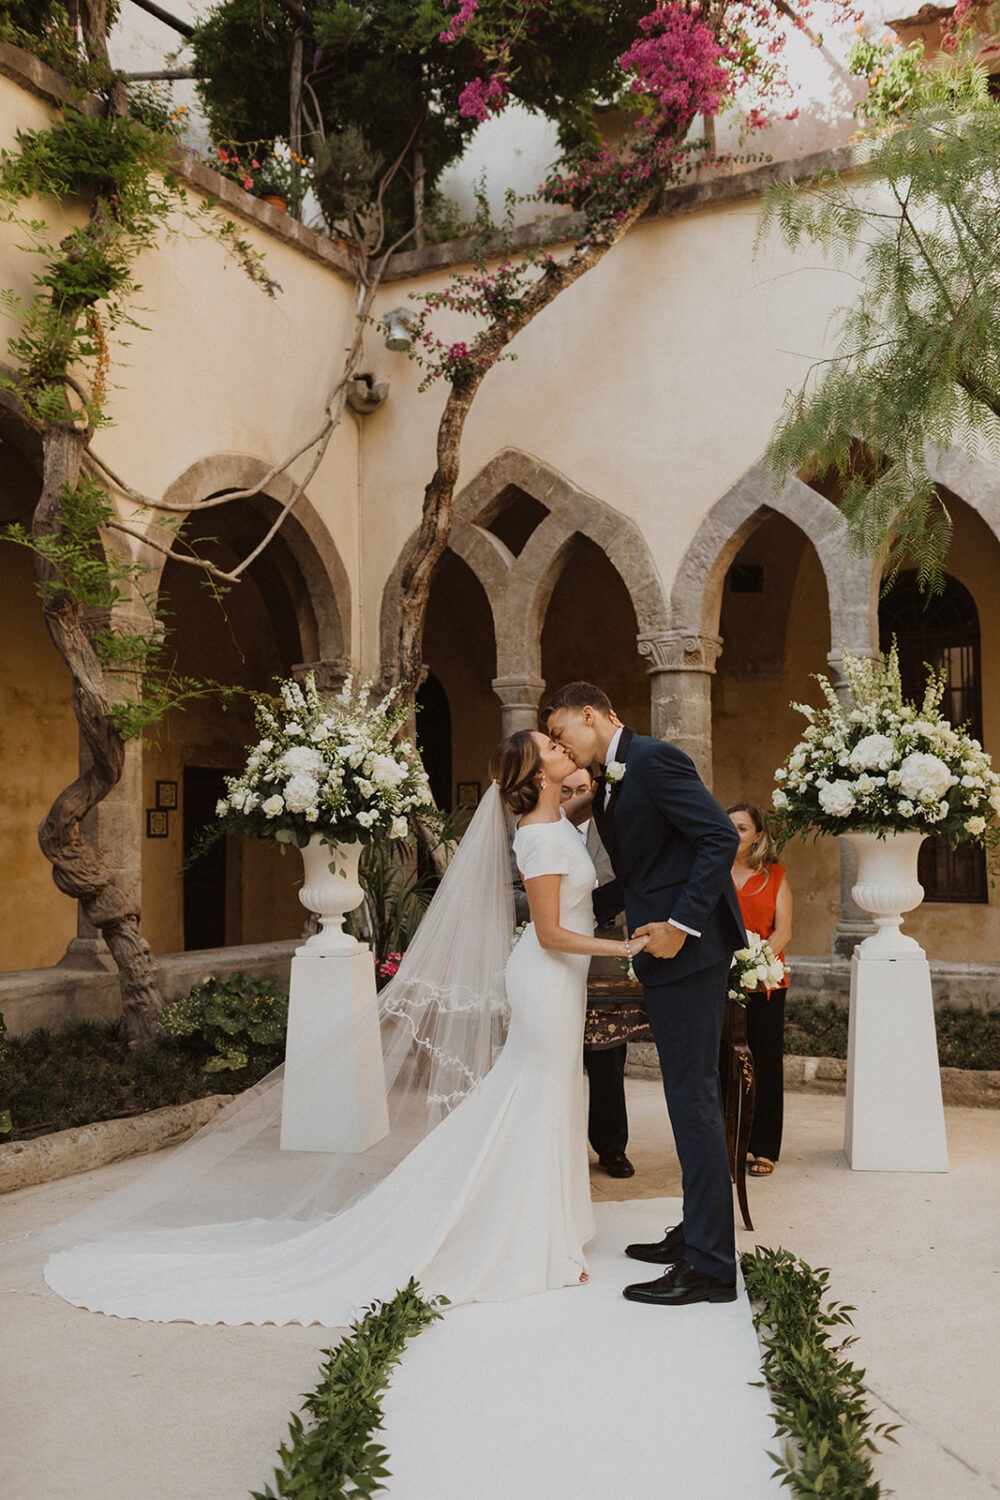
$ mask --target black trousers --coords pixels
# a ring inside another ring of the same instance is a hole
[[[770,991],[768,999],[763,995],[751,995],[747,1005],[747,1034],[755,1070],[755,1101],[748,1150],[751,1155],[764,1157],[775,1162],[779,1160],[783,1127],[783,1043],[786,989]]]
[[[645,988],[649,1019],[659,1057],[666,1100],[682,1174],[685,1260],[697,1269],[727,1281],[735,1279],[735,1234],[731,1178],[719,1079],[719,1049],[730,962],[728,956],[716,964],[671,983]]]
[[[593,1149],[600,1159],[624,1153],[628,1143],[628,1127],[624,1080],[627,1055],[627,1042],[608,1048],[584,1050],[584,1065],[589,1078],[588,1138]]]

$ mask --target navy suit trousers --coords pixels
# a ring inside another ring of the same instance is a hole
[[[671,982],[646,988],[645,995],[650,1023],[659,1057],[667,1106],[682,1172],[685,1260],[700,1271],[727,1281],[735,1280],[735,1239],[732,1188],[718,1069],[720,1041],[730,962],[729,958]]]

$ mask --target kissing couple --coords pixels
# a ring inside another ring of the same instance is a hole
[[[542,712],[542,729],[511,734],[493,752],[491,782],[394,978],[377,997],[388,1083],[407,1095],[390,1134],[397,1148],[314,1162],[282,1210],[226,1215],[225,1182],[251,1183],[255,1202],[266,1203],[265,1181],[291,1175],[273,1140],[282,1084],[279,1071],[243,1110],[179,1150],[161,1188],[140,1178],[137,1195],[90,1220],[70,1248],[50,1257],[45,1280],[64,1299],[95,1311],[154,1321],[346,1325],[375,1298],[388,1300],[411,1279],[453,1303],[508,1300],[587,1282],[586,1244],[593,1235],[581,1060],[589,959],[598,954],[630,959],[642,983],[683,1179],[683,1219],[656,1242],[628,1245],[625,1254],[658,1267],[656,1278],[624,1287],[625,1298],[658,1306],[732,1302],[737,1296],[732,1190],[718,1078],[720,1035],[732,953],[746,941],[731,873],[738,835],[682,750],[624,727],[603,689],[576,681],[555,692]],[[579,766],[597,769],[593,813],[615,877],[597,890],[593,862],[560,806],[563,779]],[[514,941],[508,815],[514,816],[513,854],[527,894],[531,921]],[[188,1211],[150,1210],[187,1185],[203,1156],[220,1190],[202,1184]],[[624,909],[628,936],[623,941],[594,937],[595,921],[610,922]],[[239,1169],[214,1142],[228,1130],[248,1155]],[[403,1078],[419,1078],[425,1106],[415,1145],[412,1088]],[[380,1164],[365,1178],[367,1154]]]

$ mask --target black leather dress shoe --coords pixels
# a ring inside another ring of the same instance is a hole
[[[662,1276],[650,1282],[630,1285],[623,1289],[625,1299],[656,1305],[677,1306],[701,1302],[728,1303],[737,1300],[736,1282],[727,1282],[699,1271],[684,1260],[674,1265]]]
[[[629,1178],[635,1174],[635,1168],[623,1151],[600,1157],[600,1164],[609,1175],[614,1178]]]
[[[647,1263],[664,1265],[673,1264],[683,1259],[685,1248],[683,1224],[668,1228],[662,1241],[651,1243],[638,1243],[627,1245],[625,1252],[630,1257]]]

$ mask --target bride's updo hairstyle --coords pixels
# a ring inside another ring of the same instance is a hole
[[[501,798],[514,816],[519,817],[531,811],[537,804],[539,792],[536,778],[542,766],[537,744],[532,731],[522,730],[516,732],[498,745],[491,758],[489,769],[491,777],[497,782]]]

